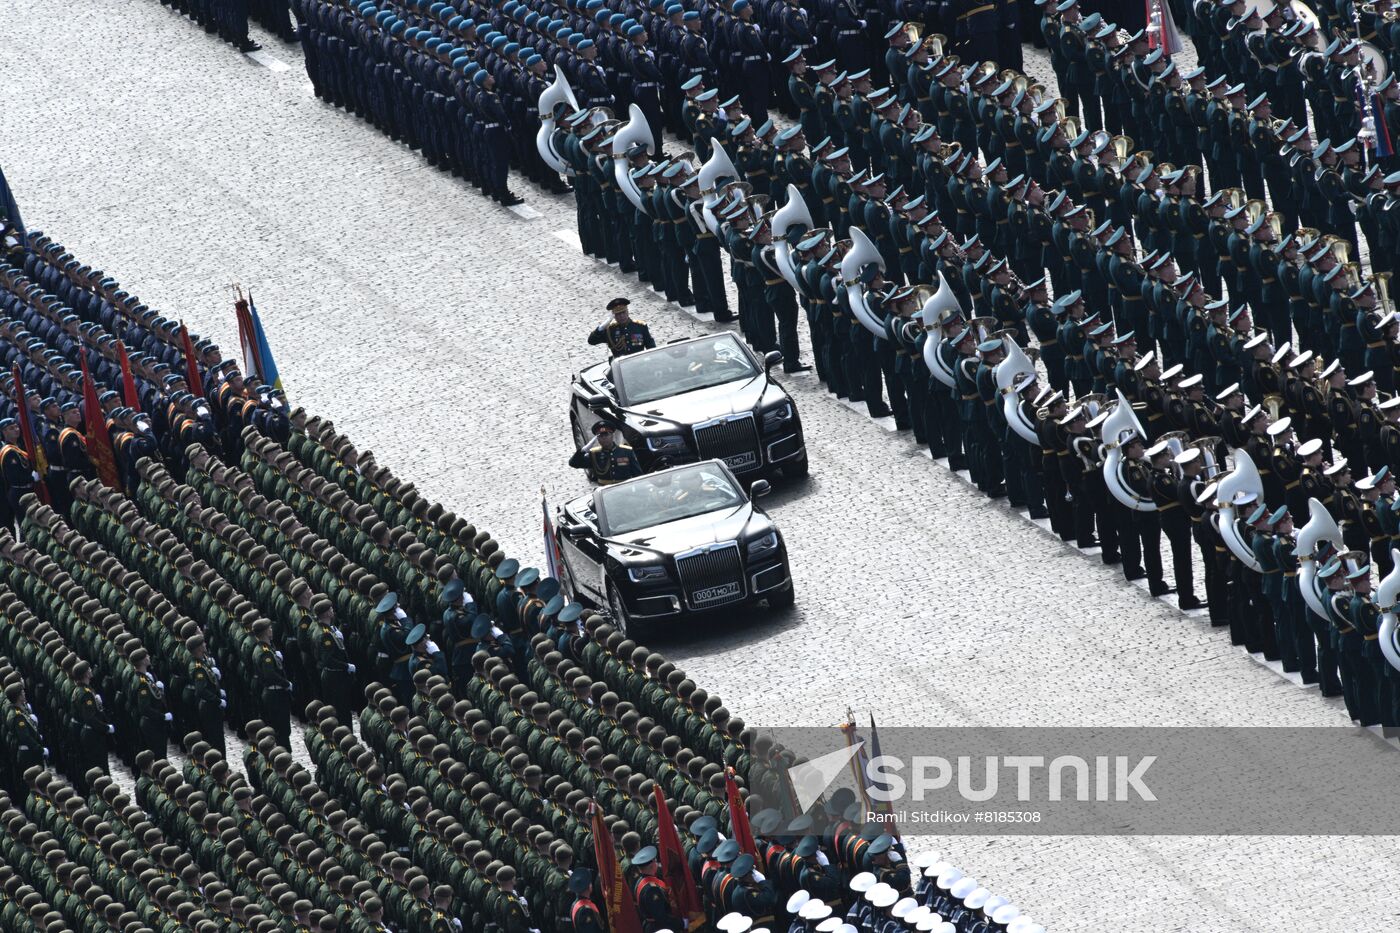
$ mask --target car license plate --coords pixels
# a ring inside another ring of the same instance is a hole
[[[724,458],[724,462],[732,469],[738,470],[751,468],[757,465],[757,460],[755,452],[747,452],[730,456]]]
[[[696,605],[702,605],[739,594],[740,590],[740,585],[737,581],[721,585],[705,588],[692,592],[692,602]]]

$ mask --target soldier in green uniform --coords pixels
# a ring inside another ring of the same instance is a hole
[[[153,759],[165,758],[167,748],[167,723],[174,719],[168,710],[165,700],[165,686],[149,669],[149,653],[142,647],[133,652],[128,659],[136,673],[137,679],[133,700],[137,726],[140,737],[140,748],[151,752]]]
[[[317,626],[315,659],[319,674],[321,700],[334,709],[336,717],[340,723],[348,725],[353,717],[357,690],[355,681],[356,665],[349,660],[343,634],[338,626],[332,601],[322,594],[313,598],[310,608]]]
[[[272,728],[281,747],[290,747],[290,693],[291,685],[285,674],[281,652],[273,646],[272,625],[268,620],[260,619],[253,624],[253,634],[256,641],[255,655],[253,661],[253,693],[248,707],[260,710],[262,719]]]
[[[622,356],[654,348],[656,344],[645,322],[632,319],[629,313],[630,302],[625,298],[620,297],[610,300],[606,308],[612,315],[612,320],[600,325],[589,334],[588,341],[589,345],[606,344],[613,356]]]
[[[629,445],[617,441],[614,427],[606,421],[599,420],[593,424],[594,439],[572,455],[569,466],[587,470],[593,480],[600,485],[609,485],[642,474],[635,452]]]
[[[208,649],[203,635],[194,635],[185,642],[192,659],[191,673],[187,681],[183,702],[192,714],[201,738],[222,755],[226,751],[223,727],[223,712],[227,704],[219,670],[208,653]]]

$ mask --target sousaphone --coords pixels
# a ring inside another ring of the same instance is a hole
[[[612,144],[614,179],[620,189],[637,210],[643,211],[643,197],[635,182],[631,177],[631,165],[625,155],[627,150],[638,144],[644,145],[649,153],[656,153],[656,146],[650,128],[643,113],[634,102],[629,107],[629,120],[614,136]]]
[[[581,109],[563,70],[556,64],[555,69],[555,80],[541,93],[537,103],[537,111],[542,123],[536,135],[536,147],[543,161],[555,172],[566,175],[571,174],[572,170],[569,164],[555,148],[553,142],[553,135],[556,125],[553,115],[555,106],[560,103],[568,103],[574,111]]]

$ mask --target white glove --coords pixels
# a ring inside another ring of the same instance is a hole
[[[50,749],[44,746],[43,750],[43,754],[46,759],[50,756]]]
[[[107,732],[109,735],[115,733],[115,729],[114,725],[110,724],[107,727]]]
[[[222,700],[226,700],[227,697],[226,690],[220,689],[219,693]]]
[[[167,711],[164,715],[164,720],[167,722],[173,722],[173,714]]]
[[[825,853],[819,849],[815,854],[818,864],[824,867],[830,866],[829,860]]]
[[[36,471],[31,471],[33,479],[36,482],[40,480],[40,474]]]
[[[352,662],[347,662],[347,672],[351,674],[356,673],[357,669],[356,665]]]
[[[227,708],[227,701],[224,699],[220,699],[220,709],[222,710]]]
[[[155,682],[159,689],[164,690],[165,686],[163,681],[157,680]]]

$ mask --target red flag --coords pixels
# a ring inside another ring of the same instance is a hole
[[[119,339],[117,343],[123,382],[123,394],[126,406],[137,412],[141,411],[139,397],[130,366],[128,354],[123,342]]]
[[[259,362],[260,356],[255,328],[252,323],[248,302],[240,297],[235,303],[236,318],[238,325],[240,344],[244,360],[243,371],[246,376],[255,376],[261,381],[265,381],[259,370]]]
[[[654,786],[658,826],[657,831],[659,861],[661,865],[663,879],[669,886],[673,912],[685,921],[687,930],[694,930],[704,924],[703,905],[693,877],[689,870],[687,857],[682,846],[664,794],[659,784]]]
[[[612,933],[642,933],[641,919],[631,890],[622,874],[621,868],[601,808],[594,804],[591,811],[592,833],[599,879],[609,926]]]
[[[99,479],[109,488],[120,489],[120,484],[112,444],[94,382],[89,373],[85,353],[80,353],[83,380],[85,427],[87,455],[95,468]]]
[[[742,852],[751,855],[757,860],[758,854],[755,840],[751,829],[749,817],[734,777],[735,773],[733,768],[726,768],[726,785],[732,837],[739,845]]]
[[[191,394],[201,398],[205,397],[204,387],[199,371],[193,344],[187,327],[181,321],[181,331],[186,367],[186,378]]]
[[[33,470],[39,474],[40,480],[34,484],[34,491],[38,499],[45,504],[50,504],[49,490],[43,480],[47,471],[47,464],[44,459],[42,447],[36,444],[27,403],[27,394],[22,381],[19,365],[12,366],[13,388],[17,412],[17,418],[21,431],[22,442],[24,446]]]

